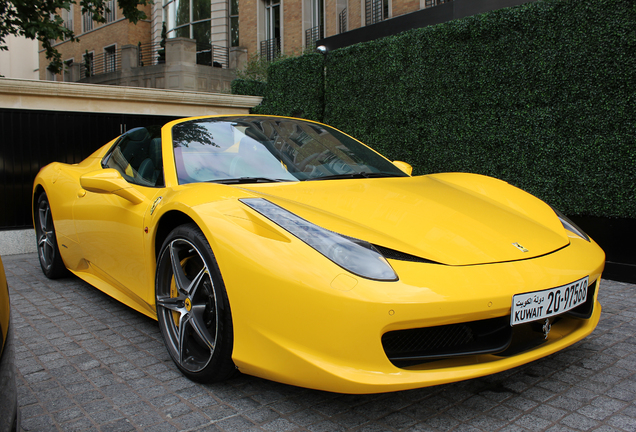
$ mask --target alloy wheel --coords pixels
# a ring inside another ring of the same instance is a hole
[[[47,200],[43,200],[39,202],[38,211],[38,224],[39,228],[38,239],[38,252],[41,263],[44,270],[50,270],[53,266],[56,254],[56,248],[54,227],[49,204]]]
[[[219,326],[218,319],[217,294],[207,265],[201,253],[194,244],[182,237],[171,241],[161,254],[169,254],[160,260],[163,266],[171,267],[159,272],[164,279],[157,285],[157,311],[161,316],[161,321],[165,324],[166,342],[174,360],[184,369],[192,373],[202,371],[211,361],[215,350]]]

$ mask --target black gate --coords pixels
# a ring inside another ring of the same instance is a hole
[[[33,181],[40,168],[54,161],[69,163],[78,163],[100,147],[127,130],[137,127],[158,124],[163,124],[180,117],[168,116],[50,111],[7,109],[0,109],[0,203],[0,230],[32,228],[31,199]]]

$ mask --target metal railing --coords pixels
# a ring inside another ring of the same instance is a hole
[[[161,46],[160,41],[155,43],[139,44],[138,47],[138,66],[142,67],[145,66],[151,66],[163,63],[165,63],[165,48]]]
[[[222,68],[229,68],[229,48],[221,46],[213,45],[208,42],[197,42],[196,49],[196,63],[200,65],[204,65]]]
[[[452,2],[454,0],[425,0],[424,8],[427,8],[439,5],[440,4]]]
[[[339,14],[338,18],[339,28],[339,33],[343,33],[347,31],[347,8],[344,8]]]
[[[383,21],[385,17],[384,18],[383,10],[384,4],[383,0],[365,0],[365,19],[366,25],[371,25]]]
[[[260,53],[261,57],[268,61],[272,61],[279,56],[280,52],[280,38],[274,38],[270,39],[261,41],[260,46]]]
[[[210,44],[211,43],[197,42],[196,47],[196,64],[224,68],[229,68],[229,48]],[[140,67],[147,66],[151,66],[165,63],[165,48],[161,46],[161,42],[151,43],[138,45],[139,53],[139,60],[138,64]]]
[[[309,49],[315,49],[317,41],[323,38],[324,34],[323,27],[319,25],[312,28],[307,29],[305,32],[306,48]]]
[[[106,52],[89,57],[89,61],[86,60],[86,55],[83,55],[80,65],[80,76],[82,79],[92,76],[121,70],[121,47],[112,53]],[[196,64],[222,68],[229,68],[229,48],[213,45],[209,43],[197,43],[196,50]],[[138,44],[138,67],[151,66],[165,63],[165,48],[161,46],[161,43],[157,42],[156,43]]]
[[[113,72],[121,70],[121,49],[117,49],[112,53],[105,52],[97,55],[93,54],[92,57],[88,57],[88,62],[86,55],[83,55],[80,65],[80,77],[81,79],[96,75]]]

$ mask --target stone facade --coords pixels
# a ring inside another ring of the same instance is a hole
[[[303,21],[303,5],[303,0],[286,0],[281,2],[283,9],[281,17],[281,24],[283,31],[283,39],[281,43],[281,52],[289,54],[301,54],[304,47],[304,33],[305,27]]]
[[[121,69],[113,72],[86,77],[82,77],[79,81],[83,83],[120,85],[124,86],[192,91],[229,93],[232,80],[236,77],[234,69],[218,68],[196,64],[196,42],[190,39],[182,38],[167,39],[165,62],[160,64],[145,66],[139,64],[138,46],[134,45],[125,45],[122,49]]]
[[[396,16],[402,15],[420,10],[421,6],[424,2],[419,0],[406,0],[394,3],[391,17]]]
[[[259,53],[259,40],[258,36],[259,30],[259,10],[264,8],[258,6],[264,2],[261,0],[239,0],[239,45],[246,48],[249,56],[252,56]],[[263,19],[261,16],[261,22]]]

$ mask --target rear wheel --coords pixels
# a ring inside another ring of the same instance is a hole
[[[42,192],[38,198],[35,219],[35,225],[37,241],[37,246],[40,264],[43,272],[49,279],[54,279],[67,275],[67,270],[60,255],[50,206],[46,193]]]
[[[156,303],[158,319],[163,338],[171,358],[184,375],[196,382],[213,382],[225,380],[235,374],[235,367],[232,361],[233,335],[230,307],[219,269],[210,247],[204,235],[196,225],[188,224],[175,228],[163,243],[157,264],[156,281]]]

